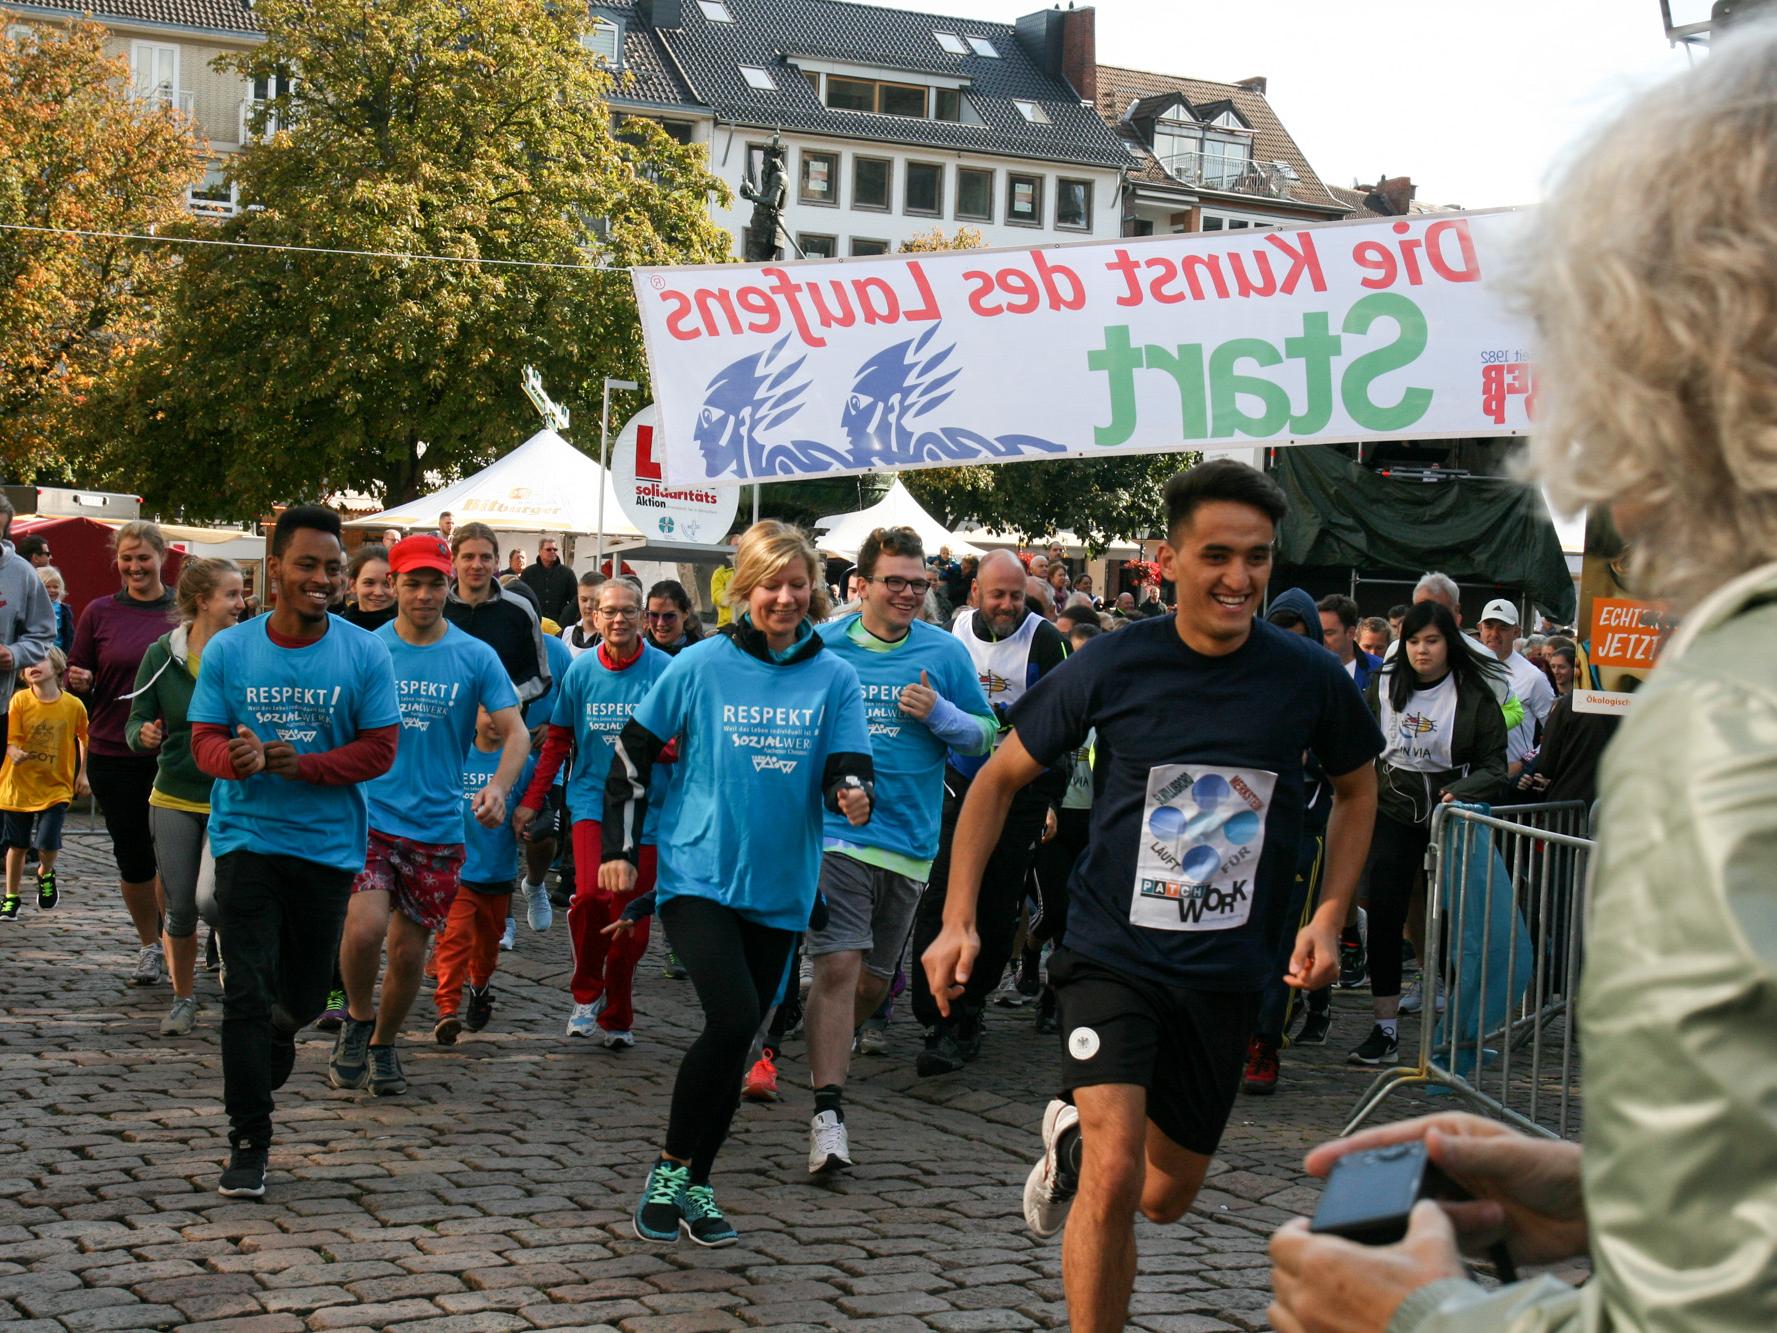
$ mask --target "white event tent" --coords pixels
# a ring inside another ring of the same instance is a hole
[[[928,555],[936,555],[940,548],[948,547],[953,558],[984,554],[981,549],[955,536],[923,509],[897,476],[882,500],[863,510],[820,518],[815,525],[821,532],[816,541],[822,552],[854,560],[868,534],[877,528],[903,526],[913,528],[920,536]]]

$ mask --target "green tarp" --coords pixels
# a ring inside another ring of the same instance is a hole
[[[1353,569],[1372,577],[1395,576],[1411,579],[1428,570],[1441,570],[1458,581],[1517,586],[1557,621],[1571,624],[1576,612],[1576,588],[1548,511],[1538,488],[1498,477],[1469,477],[1437,482],[1391,478],[1353,462],[1329,445],[1277,449],[1274,476],[1289,497],[1289,512],[1279,533],[1278,565],[1291,567]]]

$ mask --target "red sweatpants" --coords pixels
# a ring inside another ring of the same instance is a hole
[[[478,987],[487,985],[497,966],[500,939],[510,907],[511,893],[479,893],[464,887],[456,894],[437,942],[434,960],[436,977],[435,1004],[440,1017],[459,1012],[464,981]]]
[[[633,973],[648,944],[650,920],[646,919],[614,939],[601,933],[634,898],[654,889],[657,867],[656,847],[649,845],[640,846],[635,891],[618,897],[602,891],[597,884],[602,852],[602,829],[599,821],[579,820],[571,825],[576,875],[576,889],[567,912],[574,957],[571,991],[576,1004],[590,1004],[603,995],[607,1001],[598,1021],[601,1028],[610,1031],[628,1031],[633,1025]]]

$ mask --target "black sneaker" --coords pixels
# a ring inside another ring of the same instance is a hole
[[[0,903],[0,920],[10,921],[16,920],[20,909],[20,898],[15,895],[7,895]]]
[[[229,1163],[219,1178],[218,1193],[224,1197],[260,1199],[264,1196],[269,1151],[268,1147],[242,1144],[232,1147]]]
[[[1348,1060],[1353,1063],[1374,1066],[1396,1059],[1398,1048],[1398,1036],[1388,1033],[1379,1023],[1374,1025],[1370,1034],[1361,1045],[1349,1053]]]
[[[1326,1043],[1330,1029],[1330,1010],[1308,1010],[1301,1030],[1292,1040],[1291,1045],[1321,1045]]]
[[[979,1056],[983,1045],[985,1025],[983,1016],[979,1011],[962,1016],[956,1023],[957,1043],[965,1062],[971,1062]]]
[[[955,1072],[963,1068],[966,1062],[951,1022],[941,1021],[927,1035],[924,1048],[916,1059],[916,1071],[919,1076],[926,1077]]]
[[[41,870],[37,876],[39,910],[49,910],[54,908],[60,899],[54,870]]]
[[[1362,942],[1354,944],[1342,941],[1340,947],[1340,974],[1336,985],[1341,989],[1354,989],[1361,988],[1368,984],[1367,955]]]
[[[470,1032],[479,1032],[485,1029],[491,1019],[495,999],[490,985],[477,988],[471,984],[468,989],[467,1007],[463,1026]]]

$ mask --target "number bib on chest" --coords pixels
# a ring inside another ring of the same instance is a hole
[[[1172,764],[1153,767],[1149,775],[1130,915],[1132,924],[1150,929],[1195,931],[1235,929],[1248,922],[1263,844],[1266,815],[1277,779],[1276,774],[1265,771]]]

